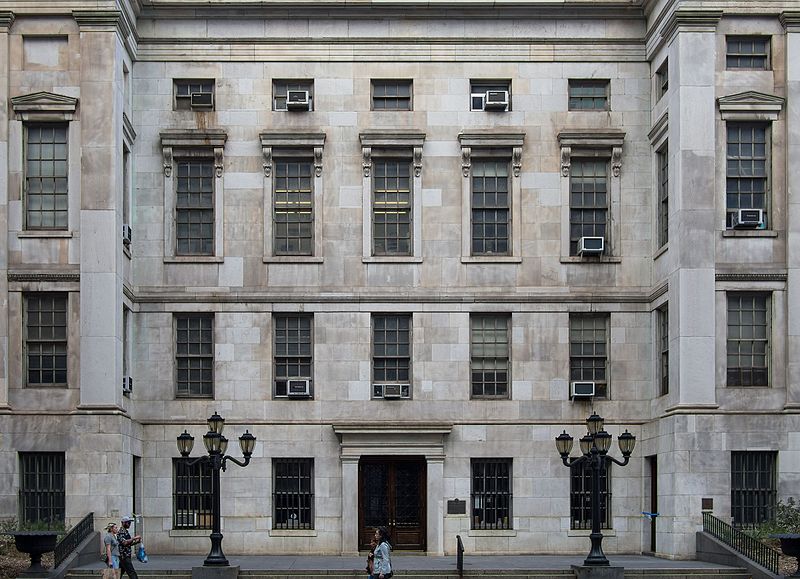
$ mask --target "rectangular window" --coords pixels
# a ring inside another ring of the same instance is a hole
[[[410,384],[411,358],[411,315],[405,314],[393,314],[389,315],[373,315],[373,385],[397,384],[406,385]],[[376,389],[374,395],[378,394]]]
[[[273,80],[272,91],[273,89],[273,111],[300,110],[313,110],[313,98],[314,80]],[[292,96],[291,102],[288,97],[291,90]]]
[[[67,386],[67,370],[68,336],[67,319],[68,297],[66,293],[32,293],[25,296],[25,347],[27,382],[28,386]]]
[[[777,493],[777,452],[771,451],[732,451],[731,456],[731,514],[732,524],[737,527],[753,527],[773,519]]]
[[[592,478],[593,472],[585,461],[571,466],[570,471],[570,508],[571,530],[592,529]],[[610,480],[611,464],[607,464],[599,470],[600,481],[600,511],[601,529],[611,529],[611,502],[612,498]]]
[[[770,38],[765,36],[732,36],[727,38],[726,67],[730,70],[735,69],[768,70],[770,67]]]
[[[727,297],[728,302],[727,317],[727,386],[769,386],[770,327],[770,302],[768,294],[750,293],[730,293]]]
[[[657,100],[659,100],[668,93],[669,85],[668,64],[668,60],[665,60],[656,72],[656,90]]]
[[[570,374],[570,381],[595,381],[595,396],[602,397],[607,397],[607,370],[608,324],[609,319],[608,315],[571,314],[569,320]]]
[[[663,247],[668,241],[668,235],[669,225],[668,221],[669,207],[669,182],[668,178],[669,166],[668,145],[665,144],[656,154],[657,160],[658,180],[657,178],[658,194],[658,243],[659,247]]]
[[[215,83],[214,79],[180,80],[175,79],[174,82],[174,93],[175,97],[174,106],[174,110],[213,110],[214,106],[214,101]]]
[[[470,319],[471,383],[472,398],[509,398],[509,378],[510,360],[509,331],[510,315],[472,315]]]
[[[25,186],[26,230],[66,230],[68,226],[68,160],[67,123],[57,124],[31,124],[26,126],[27,141],[26,146]]]
[[[727,163],[726,196],[727,218],[726,226],[730,228],[734,226],[734,217],[739,209],[767,209],[768,173],[768,144],[767,125],[761,123],[727,122]]]
[[[314,529],[314,471],[312,458],[273,458],[273,529]]]
[[[513,528],[512,507],[512,459],[508,458],[490,459],[471,459],[472,480],[471,505],[472,513],[472,521],[471,528],[477,530],[504,530]]]
[[[20,483],[19,492],[20,520],[24,523],[58,523],[63,524],[65,520],[65,456],[63,452],[20,452],[19,456],[20,462]]]
[[[511,213],[509,187],[509,161],[505,159],[478,159],[473,162],[471,171],[472,199],[471,215],[472,223],[472,255],[508,255],[510,251],[510,217]]]
[[[511,110],[511,80],[471,80],[470,85],[470,111],[496,110]],[[502,101],[503,96],[507,97],[505,106]]]
[[[191,464],[194,459],[180,458],[173,458],[173,529],[212,529],[212,470],[209,462],[202,461]]]
[[[313,209],[313,164],[311,160],[289,159],[277,159],[275,163],[273,209],[274,255],[312,255],[314,242],[313,235]]]
[[[372,110],[391,110],[408,111],[412,110],[412,80],[372,80]]]
[[[669,393],[669,314],[668,305],[665,304],[657,310],[658,339],[660,360],[659,381],[660,385],[659,392],[661,397]]]
[[[373,182],[373,255],[412,255],[412,238],[411,234],[412,210],[411,175],[410,160],[378,159],[373,162],[374,169]]]
[[[176,340],[176,394],[180,397],[213,397],[214,342],[213,337],[213,314],[175,314]]]
[[[573,159],[571,164],[570,179],[570,255],[578,255],[580,238],[585,237],[597,237],[606,238],[608,211],[608,188],[607,161],[603,159]]]
[[[569,110],[573,111],[578,110],[609,110],[609,89],[610,81],[606,79],[595,80],[591,79],[570,79],[568,82],[569,100]]]
[[[312,315],[276,315],[273,320],[275,337],[274,348],[274,360],[275,396],[280,397],[292,395],[305,396],[311,396],[313,347],[312,338]]]
[[[214,209],[214,165],[212,159],[196,159],[177,161],[177,189],[175,217],[176,221],[176,255],[213,255],[215,222]]]

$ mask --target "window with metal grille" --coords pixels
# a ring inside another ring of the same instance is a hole
[[[312,458],[274,458],[272,462],[273,468],[273,529],[314,529],[314,471]]]
[[[174,92],[175,96],[174,107],[175,110],[187,110],[198,109],[213,110],[214,106],[214,101],[215,83],[214,79],[205,79],[189,80],[181,79],[179,80],[174,80]]]
[[[213,390],[214,343],[213,336],[213,314],[175,314],[176,340],[176,394],[180,397],[213,397]]]
[[[726,200],[727,216],[726,227],[733,228],[733,217],[738,209],[767,209],[768,175],[768,133],[767,125],[762,123],[727,122],[727,155]],[[764,216],[766,222],[766,210]]]
[[[731,514],[732,524],[737,527],[753,527],[773,519],[777,493],[777,452],[771,451],[732,451],[731,456]]]
[[[657,100],[660,100],[668,92],[669,86],[668,64],[668,60],[665,60],[656,72],[656,88]]]
[[[277,159],[275,163],[274,178],[273,213],[274,255],[313,255],[313,245],[313,165],[311,160],[295,159]]]
[[[581,237],[606,237],[608,209],[608,194],[607,161],[603,159],[573,159],[570,171],[570,255],[578,255],[579,241]]]
[[[657,183],[658,187],[658,243],[659,247],[663,247],[668,241],[668,235],[669,225],[668,221],[669,209],[669,183],[668,176],[669,166],[668,145],[666,144],[656,153],[657,161],[658,179]]]
[[[571,466],[570,471],[570,511],[571,529],[576,530],[592,528],[592,470],[585,461]],[[612,497],[610,479],[611,464],[606,464],[599,470],[600,506],[600,514],[601,528],[611,529],[611,503]]]
[[[176,231],[176,255],[214,255],[214,231],[215,227],[214,206],[214,167],[212,159],[200,159],[196,160],[181,160],[177,162]]]
[[[65,456],[63,452],[19,452],[20,466],[20,483],[19,492],[20,520],[24,523],[50,523],[63,524],[65,519]]]
[[[184,458],[173,458],[173,529],[212,529],[213,506],[212,473],[211,465],[206,461],[202,461],[191,464],[194,459]]]
[[[389,315],[373,315],[373,384],[396,383],[410,383],[411,350],[411,316],[406,314],[393,314]]]
[[[509,398],[509,375],[510,359],[509,336],[510,315],[472,315],[470,319],[471,381],[471,393],[473,398]]]
[[[472,518],[471,523],[471,528],[477,530],[500,530],[513,528],[512,507],[513,492],[512,481],[512,458],[483,459],[471,459],[472,480],[471,501]]]
[[[595,396],[602,397],[607,397],[607,382],[606,371],[607,365],[608,323],[609,319],[607,314],[603,315],[570,314],[569,322],[570,358],[570,381],[595,381]]]
[[[412,249],[411,225],[412,219],[412,203],[410,161],[405,159],[378,159],[373,162],[373,200],[372,204],[373,220],[373,255],[411,255]]]
[[[727,38],[726,69],[743,69],[768,70],[770,66],[770,38],[765,36],[732,36]]]
[[[568,81],[569,103],[569,110],[609,110],[609,105],[608,98],[610,81],[606,79],[595,80],[591,79],[571,79]]]
[[[308,110],[313,110],[313,98],[314,80],[273,80],[273,111],[288,111],[288,95],[289,91],[301,91],[308,92],[309,98],[309,105]]]
[[[473,162],[471,171],[472,199],[471,215],[472,239],[472,255],[508,255],[510,251],[510,224],[509,159],[478,159]]]
[[[289,392],[288,384],[289,380],[309,380],[309,385],[312,378],[312,358],[313,354],[312,335],[312,315],[277,315],[273,318],[275,337],[274,356],[275,396],[279,397],[288,396]]]
[[[33,293],[25,295],[25,350],[27,386],[62,386],[67,384],[67,368],[68,338],[67,317],[68,297],[66,293]]]
[[[669,314],[668,305],[665,304],[657,310],[658,340],[660,355],[660,369],[659,373],[660,379],[660,395],[663,396],[669,393]]]
[[[49,124],[37,124],[26,125],[27,142],[26,147],[25,186],[26,230],[66,230],[68,226],[68,160],[67,123]]]
[[[412,110],[412,80],[372,80],[372,110]]]
[[[770,302],[768,294],[754,293],[729,293],[727,297],[728,304],[727,313],[727,386],[769,386],[770,323]]]

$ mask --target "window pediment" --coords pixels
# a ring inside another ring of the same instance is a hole
[[[717,98],[722,120],[755,120],[776,121],[785,103],[785,98],[754,91],[747,91]]]
[[[227,139],[227,133],[221,129],[192,130],[174,129],[169,129],[160,132],[162,148],[164,173],[166,177],[170,177],[172,172],[173,154],[174,149],[179,149],[181,154],[191,156],[198,154],[207,155],[208,151],[213,151],[215,170],[216,177],[221,177],[223,170],[223,153],[224,145]]]
[[[18,120],[28,121],[33,120],[71,120],[76,110],[78,102],[77,98],[44,91],[38,92],[11,98],[11,103]]]
[[[422,169],[422,149],[426,135],[424,132],[412,130],[365,131],[358,135],[362,146],[362,165],[364,177],[369,177],[371,173],[373,148],[378,149],[409,149],[413,151],[414,176],[420,177]]]

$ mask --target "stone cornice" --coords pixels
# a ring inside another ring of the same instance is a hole
[[[788,278],[787,273],[719,273],[715,275],[715,280],[718,282],[786,282]]]
[[[80,282],[80,274],[67,272],[62,273],[56,272],[16,272],[8,271],[7,276],[8,282],[56,282],[65,283]]]
[[[0,31],[7,32],[11,29],[15,19],[14,13],[10,11],[0,11]]]
[[[647,58],[651,59],[662,46],[671,42],[678,32],[715,32],[717,25],[723,14],[723,10],[695,10],[683,8],[671,12],[667,10],[662,13],[648,31],[645,38]]]
[[[668,119],[668,112],[665,112],[654,124],[648,135],[651,144],[656,145],[667,134],[669,126]]]
[[[800,11],[783,11],[779,18],[782,25],[787,32],[797,33],[800,32]]]
[[[72,12],[73,17],[81,29],[90,28],[95,28],[113,30],[117,30],[122,38],[125,39],[131,35],[131,28],[126,21],[126,19],[122,12],[117,10],[77,10]]]

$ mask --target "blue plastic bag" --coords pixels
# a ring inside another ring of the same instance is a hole
[[[148,562],[148,556],[145,550],[144,544],[140,544],[137,551],[137,555],[136,555],[139,562],[146,563]]]

